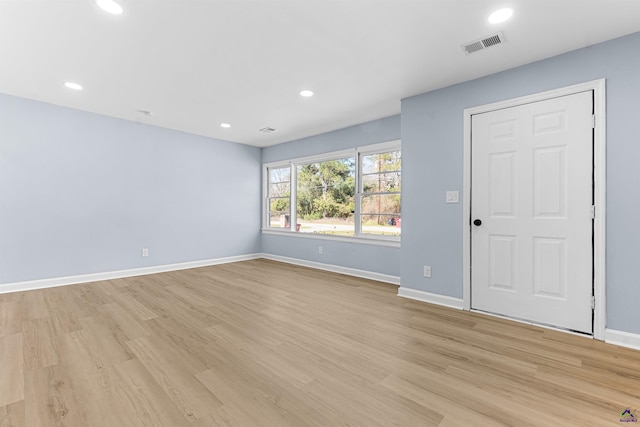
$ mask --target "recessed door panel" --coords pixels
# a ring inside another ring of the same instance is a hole
[[[537,136],[546,133],[561,132],[566,131],[566,124],[565,111],[548,112],[547,113],[537,114],[533,116],[533,120],[534,124],[533,129],[533,134]]]
[[[517,136],[517,130],[518,120],[507,120],[505,121],[498,121],[491,124],[489,130],[489,137],[491,142],[496,142],[515,139]]]
[[[489,267],[490,275],[489,282],[491,288],[502,290],[515,291],[516,275],[515,254],[516,244],[516,240],[515,236],[495,236],[490,236],[490,253],[489,257],[490,269]]]
[[[535,295],[542,296],[566,299],[566,287],[567,283],[566,268],[566,239],[557,239],[536,237],[533,242],[534,250],[534,256],[533,285]]]
[[[490,154],[490,186],[489,190],[490,206],[490,216],[515,216],[515,209],[516,188],[517,183],[514,179],[516,172],[516,161],[514,152]]]
[[[567,178],[566,174],[565,147],[560,147],[534,149],[534,175],[532,180],[534,183],[534,216],[538,218],[545,217],[565,217],[566,213],[566,184]]]

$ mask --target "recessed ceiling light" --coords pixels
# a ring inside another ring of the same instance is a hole
[[[304,97],[312,97],[314,94],[314,92],[310,90],[303,90],[299,92],[300,95]]]
[[[498,10],[494,12],[489,16],[488,21],[493,24],[500,23],[505,21],[509,19],[513,14],[513,9],[508,8],[504,8]]]
[[[228,123],[222,123],[219,125],[223,128],[229,128],[232,126]]]
[[[107,12],[113,14],[122,14],[123,10],[122,6],[113,0],[95,0],[96,4],[102,9]]]
[[[80,84],[68,81],[64,83],[64,86],[70,89],[77,90],[82,90],[83,88]]]

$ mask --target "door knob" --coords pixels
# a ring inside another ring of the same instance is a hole
[[[480,226],[482,223],[483,222],[479,219],[475,219],[473,222],[474,225],[476,226]]]

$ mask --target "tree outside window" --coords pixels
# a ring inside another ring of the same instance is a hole
[[[297,212],[298,222],[302,224],[299,231],[323,234],[354,235],[353,217],[355,188],[355,157],[341,159],[307,164],[297,166]]]

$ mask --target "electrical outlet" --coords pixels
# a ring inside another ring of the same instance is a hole
[[[429,278],[431,277],[431,266],[424,266],[424,268],[423,273],[424,277]]]
[[[141,252],[141,256],[144,257],[148,257],[149,255],[149,249],[147,248],[142,248]]]
[[[323,254],[323,246],[318,246],[318,252],[319,254]]]

